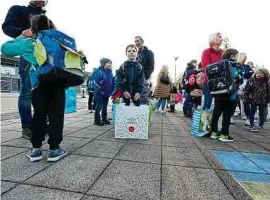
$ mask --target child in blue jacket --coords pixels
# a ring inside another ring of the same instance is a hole
[[[130,100],[132,100],[135,105],[136,106],[140,106],[140,101],[142,89],[143,88],[144,78],[142,65],[137,61],[136,60],[137,53],[137,49],[135,45],[131,44],[126,47],[126,53],[128,60],[126,61],[121,65],[117,74],[116,83],[116,89],[120,89],[122,94],[123,100],[126,105],[130,105]]]
[[[46,132],[46,123],[47,115],[49,118],[49,138],[48,142],[51,150],[49,155],[47,161],[56,161],[60,159],[66,155],[69,151],[60,148],[60,144],[63,138],[64,113],[65,105],[65,88],[56,84],[48,85],[44,85],[40,84],[35,86],[32,90],[32,104],[34,108],[34,112],[32,124],[32,134],[31,141],[33,148],[27,153],[27,157],[32,161],[38,161],[42,159],[42,152],[41,148]],[[36,38],[39,31],[49,30],[54,28],[50,22],[46,15],[41,15],[39,16],[34,16],[31,20],[31,30],[34,36],[33,38],[27,38],[20,36],[13,40],[9,41],[2,45],[1,50],[4,55],[9,56],[23,56],[26,60],[32,64],[31,70],[32,76],[37,82],[38,76],[35,72],[35,67],[38,67],[37,59],[34,55],[34,51],[36,43]],[[32,87],[34,85],[32,82]]]
[[[101,66],[96,70],[94,78],[94,84],[93,82],[94,88],[95,108],[95,116],[94,124],[99,126],[103,126],[105,124],[110,124],[110,122],[107,117],[107,109],[109,98],[113,92],[114,90],[114,79],[111,68],[111,64],[112,64],[111,60],[110,60],[106,58],[102,58],[100,64],[101,62]],[[100,113],[102,110],[102,121],[100,118]]]

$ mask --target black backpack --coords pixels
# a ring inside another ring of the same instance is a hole
[[[232,63],[228,60],[223,60],[216,63],[208,65],[206,68],[206,72],[208,79],[208,85],[211,95],[229,94],[231,89],[233,85],[232,68]]]

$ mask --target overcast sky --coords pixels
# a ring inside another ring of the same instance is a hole
[[[270,69],[269,50],[269,39],[270,35],[269,26],[270,12],[267,4],[268,0],[228,0],[224,1],[212,0],[168,0],[164,1],[158,0],[139,0],[135,1],[127,0],[49,0],[46,10],[48,15],[54,22],[58,29],[76,38],[79,48],[83,50],[87,56],[90,63],[87,68],[90,71],[93,67],[97,67],[101,57],[109,57],[113,62],[113,69],[116,70],[125,58],[125,49],[126,45],[133,43],[135,35],[141,35],[145,41],[145,45],[151,49],[154,53],[156,62],[155,71],[156,76],[162,64],[169,64],[171,75],[174,76],[174,63],[173,56],[180,56],[179,61],[177,63],[177,72],[184,71],[187,62],[193,58],[200,60],[201,54],[204,49],[208,47],[208,35],[214,32],[220,32],[230,40],[233,47],[247,54],[248,60],[261,65],[263,64]],[[0,0],[0,15],[2,23],[10,6],[15,5],[26,5],[30,2],[27,0]],[[0,44],[8,39],[1,31]]]

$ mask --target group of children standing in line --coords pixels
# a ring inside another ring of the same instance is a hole
[[[231,74],[232,80],[232,85],[228,94],[218,94],[214,95],[214,106],[211,125],[211,133],[210,137],[213,139],[218,139],[223,142],[232,141],[234,140],[229,134],[229,129],[231,121],[238,103],[240,100],[244,102],[244,108],[248,122],[247,125],[250,125],[250,132],[259,132],[263,131],[263,126],[266,119],[266,114],[268,110],[268,104],[270,101],[270,92],[269,71],[266,69],[259,69],[254,72],[250,66],[245,64],[246,56],[244,53],[240,53],[235,49],[228,49],[224,51],[218,48],[222,44],[222,39],[220,33],[216,33],[210,36],[210,48],[204,51],[202,57],[202,63],[199,64],[199,69],[196,69],[196,61],[194,60],[189,63],[187,69],[184,74],[182,84],[185,91],[185,100],[183,108],[184,115],[191,117],[194,109],[201,105],[202,101],[202,98],[204,98],[203,110],[209,110],[211,105],[213,95],[210,94],[206,72],[206,67],[211,64],[224,60],[228,61],[232,67]],[[257,108],[259,108],[259,126],[255,126],[254,118]],[[223,116],[221,132],[218,131],[218,120],[222,113]],[[202,84],[195,80],[203,78],[205,82]],[[197,98],[194,98],[194,90],[198,94]]]

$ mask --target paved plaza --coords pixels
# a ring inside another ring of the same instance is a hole
[[[140,200],[149,199],[156,200],[160,199],[169,200],[185,199],[212,200],[231,200],[235,199],[244,200],[249,199],[270,200],[270,123],[266,124],[264,133],[250,133],[242,120],[235,120],[235,125],[231,125],[231,134],[235,141],[231,143],[224,143],[206,138],[193,138],[189,132],[190,119],[183,117],[181,113],[164,113],[166,114],[155,113],[152,118],[152,122],[149,129],[149,140],[127,140],[114,138],[114,125],[99,127],[93,125],[93,115],[87,111],[87,99],[78,98],[78,112],[65,115],[65,121],[63,147],[69,150],[69,155],[56,163],[49,163],[44,160],[34,163],[30,162],[25,153],[31,146],[28,140],[20,138],[21,132],[19,117],[16,108],[16,94],[2,96],[1,111],[1,199],[6,200],[14,199],[19,200],[80,200],[96,200],[123,199]],[[45,140],[43,147],[45,158],[48,154],[48,145]]]

